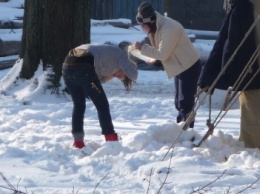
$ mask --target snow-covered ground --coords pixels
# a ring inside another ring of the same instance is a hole
[[[87,146],[83,149],[84,153],[72,147],[71,126],[71,114],[73,105],[69,96],[62,96],[58,98],[44,92],[45,78],[46,73],[39,68],[33,79],[22,82],[20,81],[10,87],[15,81],[21,67],[19,60],[12,69],[0,71],[0,115],[0,173],[17,189],[25,193],[44,194],[87,194],[91,193],[100,194],[116,193],[121,194],[131,194],[158,193],[162,194],[211,193],[218,194],[223,193],[260,193],[260,149],[248,149],[244,147],[243,143],[238,141],[240,118],[238,103],[231,109],[216,128],[213,134],[198,148],[192,146],[200,140],[207,130],[208,108],[206,103],[198,108],[196,117],[195,128],[180,133],[180,126],[175,123],[176,111],[174,107],[174,84],[172,79],[168,80],[164,71],[139,71],[137,83],[131,92],[125,92],[124,88],[120,81],[113,80],[107,84],[103,85],[108,97],[115,130],[121,135],[122,139],[119,143],[113,142],[106,142],[101,134],[96,111],[91,101],[86,102],[87,109],[85,115],[85,142]],[[109,41],[117,44],[123,40],[133,42],[137,40],[142,40],[145,36],[138,26],[128,29],[121,29],[110,26],[92,26],[91,33],[91,42],[97,44]],[[212,121],[220,111],[225,93],[221,91],[214,91]],[[209,52],[214,41],[197,40],[194,44],[202,51]],[[13,193],[4,179],[0,177],[0,194]],[[4,3],[0,3],[0,13],[2,13]],[[0,31],[0,37],[4,33]],[[176,143],[172,146],[175,139]]]

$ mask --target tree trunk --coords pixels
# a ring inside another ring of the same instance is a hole
[[[22,42],[20,52],[20,58],[23,58],[23,65],[21,73],[21,77],[27,79],[31,78],[34,74],[34,73],[37,68],[41,58],[42,53],[41,49],[42,49],[41,41],[42,43],[42,27],[43,29],[42,23],[43,19],[42,18],[43,9],[42,8],[42,1],[35,1],[25,0],[25,4],[23,25],[23,29]]]
[[[90,26],[91,0],[53,0],[37,1],[25,0],[24,24],[23,28],[22,45],[20,52],[20,58],[23,58],[23,64],[20,76],[22,78],[28,79],[32,78],[41,61],[44,69],[50,66],[53,70],[54,74],[49,76],[51,83],[50,88],[56,90],[60,85],[60,80],[62,73],[62,63],[69,50],[81,44],[90,43]]]

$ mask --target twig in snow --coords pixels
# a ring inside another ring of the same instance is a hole
[[[171,164],[173,156],[174,150],[172,149],[170,160],[168,164],[167,172],[165,178],[163,182],[162,180],[162,184],[157,193],[159,194],[160,192],[160,191],[166,183],[166,181],[171,170]]]
[[[231,190],[231,186],[229,186],[227,190],[224,194],[229,194]]]
[[[197,190],[193,190],[190,194],[197,193],[201,193],[201,191],[207,192],[208,190],[206,188],[217,181],[218,180],[222,177],[223,177],[224,173],[225,175],[226,169],[221,175],[216,178],[216,179],[202,187],[198,188]]]
[[[148,182],[148,186],[146,194],[148,194],[150,186],[152,173],[153,171],[153,167],[150,172],[149,178],[150,176],[150,178]]]
[[[260,176],[259,178],[249,185],[244,189],[238,192],[237,194],[241,194],[242,193],[246,190],[250,188],[252,189],[256,189],[252,187],[252,186],[260,180]]]
[[[78,188],[75,194],[78,194],[81,188]],[[72,193],[74,194],[74,188],[75,190],[74,186],[73,189]]]
[[[27,194],[23,192],[18,190],[18,186],[20,181],[20,179],[17,186],[17,188],[16,188],[8,181],[4,175],[0,172],[0,175],[4,181],[5,181],[8,186],[9,187],[1,186],[0,187],[1,188],[3,188],[14,192],[14,194]]]
[[[108,172],[96,185],[94,190],[93,193],[94,194],[99,184],[107,177],[110,172]]]

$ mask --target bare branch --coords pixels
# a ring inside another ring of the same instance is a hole
[[[27,194],[23,192],[18,190],[18,186],[20,181],[20,179],[17,185],[17,189],[8,181],[4,175],[0,172],[0,175],[4,181],[5,181],[8,186],[9,187],[1,186],[0,187],[1,188],[2,188],[13,191],[14,193],[15,194]]]
[[[170,172],[171,172],[171,164],[173,156],[174,150],[175,149],[172,149],[171,156],[169,161],[166,175],[164,181],[163,180],[162,184],[157,193],[159,194],[161,190],[166,183],[166,181]]]
[[[15,187],[8,181],[4,175],[0,172],[0,174],[2,178],[7,184],[11,190],[15,190]]]
[[[101,181],[97,183],[93,192],[93,194],[94,194],[98,186],[108,175],[109,174],[111,173],[109,172],[100,180]]]
[[[78,194],[81,188],[78,188],[75,194]],[[74,194],[75,190],[74,186],[73,189],[72,193]]]
[[[214,183],[222,177],[223,177],[226,171],[225,169],[224,172],[214,180],[211,182],[202,187],[198,188],[197,190],[193,190],[190,194],[197,193],[201,193],[201,191],[205,191],[204,192],[208,191],[208,189],[205,189]]]
[[[237,194],[241,194],[242,193],[246,190],[250,188],[253,189],[255,188],[251,187],[260,180],[260,176],[259,178],[249,185],[244,189],[238,192]]]
[[[148,194],[150,186],[152,173],[153,171],[153,167],[150,172],[149,178],[150,176],[150,178],[148,182],[149,183],[148,186],[146,194]]]
[[[224,194],[229,194],[231,190],[231,186],[229,186],[227,190]]]

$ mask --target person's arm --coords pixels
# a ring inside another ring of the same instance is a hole
[[[159,42],[156,49],[155,47],[148,45],[150,44],[144,44],[142,45],[140,50],[143,55],[154,58],[158,60],[163,61],[169,58],[169,57],[173,52],[173,51],[178,43],[180,38],[181,37],[184,30],[181,26],[175,28],[177,29],[168,28],[164,29],[159,32],[160,40],[157,41]]]
[[[143,45],[143,43],[138,41],[137,40],[134,44],[135,49],[140,50],[141,50],[141,49]]]
[[[101,83],[105,83],[113,79],[115,77],[111,76],[102,76],[104,77],[100,78]]]
[[[142,46],[142,43],[138,42],[134,42],[136,43],[130,48],[130,46],[128,52],[129,52],[131,56],[137,57],[137,58],[142,60],[143,61],[147,64],[150,65],[154,65],[154,64],[156,61],[156,59],[142,55],[140,50]]]

